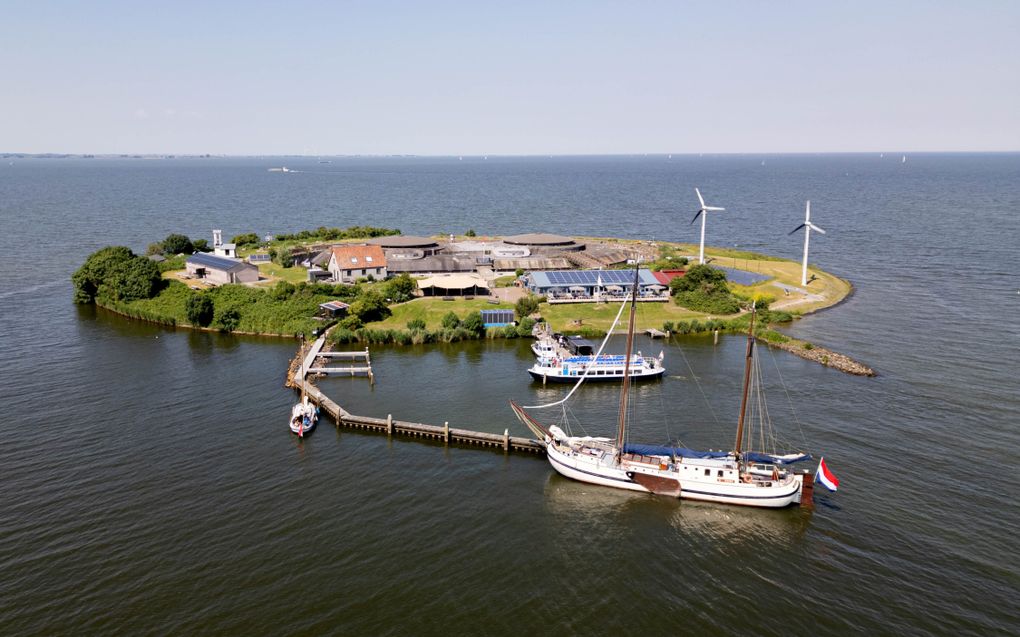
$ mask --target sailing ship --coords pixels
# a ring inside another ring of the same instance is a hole
[[[806,472],[796,473],[786,468],[790,464],[811,457],[801,453],[782,455],[745,450],[745,427],[755,342],[753,330],[755,315],[753,306],[748,334],[741,407],[733,451],[698,451],[682,447],[626,444],[627,410],[630,376],[625,374],[620,398],[616,437],[571,436],[555,425],[543,425],[512,399],[511,406],[516,415],[545,445],[549,462],[558,473],[572,479],[593,484],[674,497],[757,507],[777,508],[799,503],[807,507],[812,501],[813,476]],[[636,293],[632,293],[624,366],[629,366],[633,345]]]
[[[293,406],[289,423],[290,430],[302,438],[314,428],[317,422],[319,410],[317,406],[311,404],[306,393],[306,386],[304,380],[303,366],[304,360],[299,365],[297,377],[301,380],[301,400]],[[301,355],[304,356],[304,349],[302,346]]]

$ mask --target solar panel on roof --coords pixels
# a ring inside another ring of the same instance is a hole
[[[220,270],[228,270],[237,266],[240,262],[231,259],[205,253],[196,253],[188,258],[188,262]]]

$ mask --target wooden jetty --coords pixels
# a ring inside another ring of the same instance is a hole
[[[303,388],[308,398],[333,419],[338,427],[347,427],[385,433],[390,436],[399,435],[442,442],[446,444],[458,444],[478,446],[508,451],[519,451],[541,453],[545,451],[544,445],[537,440],[509,435],[508,428],[501,434],[474,431],[450,427],[448,422],[440,426],[396,420],[390,414],[384,419],[351,414],[323,393],[305,376],[309,373],[319,373],[315,367],[309,367],[315,358],[330,354],[338,354],[340,358],[348,354],[356,354],[368,357],[368,352],[321,352],[325,339],[320,337],[314,344],[302,361],[299,373],[292,364],[287,385],[299,391]]]
[[[653,328],[649,328],[643,331],[650,337],[654,339],[657,338],[661,338],[668,337],[667,333],[657,329]]]
[[[374,385],[374,374],[371,367],[370,354],[368,348],[362,351],[349,351],[343,352],[321,351],[326,339],[320,337],[313,344],[303,361],[302,368],[306,374],[337,375],[366,375]],[[316,365],[315,361],[320,358],[331,359],[350,359],[350,364],[345,366],[327,365]]]

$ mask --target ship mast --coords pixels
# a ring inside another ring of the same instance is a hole
[[[742,397],[735,443],[735,452],[739,463],[741,456],[742,442],[748,395],[750,375],[754,344],[754,338],[753,333],[756,310],[755,303],[752,303],[752,307],[748,333],[743,386]]]
[[[618,422],[618,429],[616,445],[618,451],[616,462],[620,462],[623,451],[626,423],[627,406],[630,382],[630,366],[633,348],[634,329],[636,306],[636,302],[639,280],[639,266],[635,262],[635,273],[632,291],[631,306],[629,317],[624,369],[624,376],[621,394]]]

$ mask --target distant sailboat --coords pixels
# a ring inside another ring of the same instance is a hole
[[[907,156],[905,155],[903,155],[901,161],[901,163],[906,163],[907,160]]]

